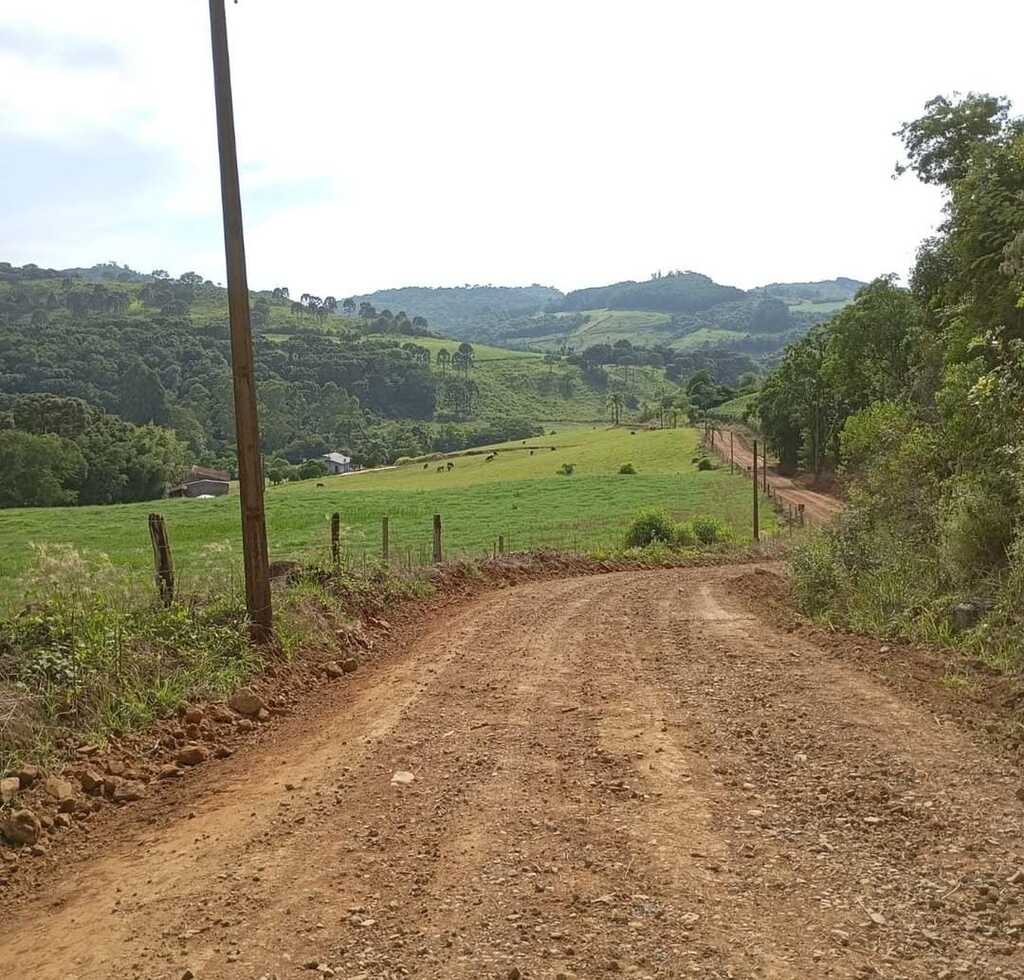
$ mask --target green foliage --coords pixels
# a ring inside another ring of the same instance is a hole
[[[85,469],[85,460],[75,444],[54,435],[40,435],[12,430],[0,431],[0,459],[4,460],[0,468],[0,507],[55,506],[74,503],[78,494],[74,486],[81,482]]]
[[[700,471],[708,471],[714,469],[715,467],[711,459],[705,455],[699,458],[697,465],[697,469]]]
[[[637,470],[633,463],[629,462],[621,465],[618,471],[620,475],[636,475]]]
[[[675,533],[674,525],[669,517],[664,511],[656,510],[647,510],[637,515],[630,524],[625,537],[625,545],[629,548],[642,548],[657,542],[670,544],[674,541]]]
[[[969,582],[976,576],[1006,565],[1010,545],[1013,540],[1017,516],[1010,504],[1005,482],[980,473],[960,473],[943,483],[938,519],[941,554],[950,579]]]
[[[759,397],[759,410],[775,446],[789,443],[805,455],[813,437],[839,462],[852,504],[837,526],[798,549],[793,566],[796,591],[807,611],[866,631],[962,644],[1001,667],[1018,668],[1024,653],[1018,624],[1024,612],[1021,565],[1024,422],[1024,344],[1021,339],[1021,230],[1024,226],[1024,120],[1010,116],[1007,100],[974,94],[930,101],[923,116],[901,127],[908,163],[901,168],[944,190],[946,216],[938,235],[922,243],[908,292],[887,279],[876,280],[814,338],[814,350],[792,348]],[[993,600],[993,612],[979,625],[956,637],[949,612],[955,602],[979,596]]]
[[[697,544],[697,540],[692,523],[688,521],[676,523],[673,529],[672,534],[672,541],[675,546],[679,548],[692,548]]]
[[[691,519],[690,523],[694,537],[701,544],[706,546],[725,541],[730,539],[732,535],[729,526],[721,519],[712,515],[697,515]]]
[[[39,489],[29,494],[28,461],[23,460],[7,475],[12,487],[20,487],[21,504],[9,503],[16,496],[8,493],[0,497],[0,506],[52,506],[58,503],[108,503],[159,498],[165,494],[167,486],[177,480],[185,469],[187,451],[185,446],[170,429],[150,425],[136,426],[90,407],[80,400],[47,394],[0,396],[0,429],[4,418],[14,430],[40,437],[59,437],[62,449],[50,452],[52,459],[46,468],[52,473],[60,472],[59,482],[64,494],[60,499]]]

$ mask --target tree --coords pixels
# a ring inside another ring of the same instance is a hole
[[[358,313],[361,318],[367,319],[371,319],[376,315],[376,311],[373,305],[366,301],[361,301],[358,308]]]
[[[954,92],[952,99],[939,95],[926,103],[924,116],[905,123],[893,134],[902,139],[909,163],[896,165],[896,174],[901,175],[909,170],[914,172],[923,183],[949,186],[967,173],[972,155],[976,153],[980,145],[1002,136],[1007,125],[1010,103],[1006,98],[973,93],[962,96]]]
[[[0,507],[21,507],[30,506],[47,507],[74,504],[77,499],[77,486],[85,473],[85,458],[74,443],[54,435],[40,435],[14,430],[0,431],[0,457],[5,461],[0,470]]]
[[[442,377],[444,377],[448,368],[451,364],[452,360],[452,354],[445,348],[441,348],[436,355],[435,360],[441,371]]]
[[[346,314],[351,315],[356,311],[356,304],[353,297],[348,297],[343,300],[342,305],[342,309]]]
[[[610,397],[609,402],[612,408],[614,425],[618,426],[620,422],[621,413],[623,405],[623,399],[621,393],[615,392]]]

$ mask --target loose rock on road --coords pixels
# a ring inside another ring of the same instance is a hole
[[[1016,772],[990,750],[855,664],[761,617],[757,605],[759,581],[774,580],[775,569],[740,567],[612,574],[530,584],[489,594],[434,618],[396,655],[352,676],[325,700],[283,723],[274,740],[190,773],[189,797],[168,805],[145,799],[99,857],[67,864],[46,889],[3,910],[0,951],[5,976],[31,978],[343,978],[846,977],[1024,977],[1024,860]]]

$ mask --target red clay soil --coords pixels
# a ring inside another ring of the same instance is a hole
[[[808,487],[806,477],[793,477],[780,474],[776,465],[769,458],[768,480],[773,492],[780,500],[797,508],[803,503],[805,518],[808,522],[816,524],[828,523],[843,510],[843,502],[831,493],[827,492],[830,488],[826,486]],[[746,436],[738,431],[732,430],[732,455],[735,465],[750,474],[754,461],[752,445]],[[719,430],[716,435],[714,449],[725,462],[730,461],[730,430]],[[761,452],[759,447],[759,466]]]
[[[937,682],[948,665],[933,654],[928,697],[885,671],[877,643],[861,658],[851,655],[855,638],[832,642],[788,612],[785,582],[774,565],[638,571],[530,582],[443,604],[426,617],[387,625],[377,653],[354,673],[316,688],[229,757],[205,762],[35,859],[34,875],[13,875],[1,907],[0,960],[6,976],[32,978],[343,978],[456,977],[461,978],[1024,977],[1024,824],[1017,759],[1009,747],[947,708],[956,697]]]

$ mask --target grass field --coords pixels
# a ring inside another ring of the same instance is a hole
[[[354,556],[379,554],[381,517],[390,516],[393,555],[417,560],[429,554],[432,514],[443,515],[447,554],[483,554],[503,534],[512,549],[546,545],[593,550],[620,546],[625,525],[640,509],[660,506],[681,520],[698,513],[717,515],[733,525],[738,540],[749,539],[750,487],[745,478],[729,475],[728,468],[699,472],[693,462],[698,436],[693,429],[645,431],[572,428],[532,441],[533,454],[520,443],[500,445],[495,459],[488,463],[484,454],[454,458],[454,470],[438,473],[436,462],[346,476],[283,485],[267,491],[267,513],[271,555],[275,560],[327,553],[331,512],[341,513],[347,552]],[[115,563],[130,565],[149,575],[151,556],[146,515],[157,510],[166,516],[179,575],[184,581],[201,580],[207,567],[222,567],[224,550],[238,550],[239,505],[234,486],[231,496],[209,500],[179,499],[104,507],[0,510],[0,603],[16,595],[18,578],[31,563],[31,544],[70,544],[80,549],[107,554]],[[620,476],[618,468],[631,461],[639,473]],[[571,477],[555,473],[564,462],[576,466]],[[764,520],[773,527],[770,507],[764,507]]]

